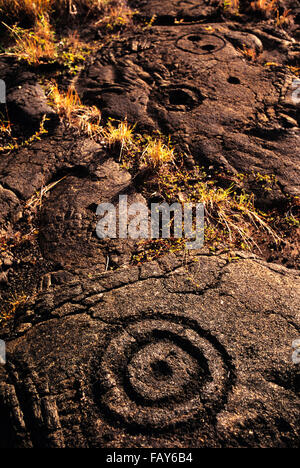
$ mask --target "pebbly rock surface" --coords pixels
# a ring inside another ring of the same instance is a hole
[[[245,256],[231,263],[225,257],[195,256],[188,259],[171,255],[141,267],[125,268],[118,271],[93,275],[90,268],[79,276],[64,277],[62,273],[55,273],[47,287],[31,305],[35,312],[18,316],[18,329],[7,343],[8,365],[1,369],[0,401],[2,426],[5,430],[0,446],[24,447],[296,447],[299,442],[299,370],[292,360],[292,342],[299,334],[300,277],[298,272],[267,264],[257,259]]]

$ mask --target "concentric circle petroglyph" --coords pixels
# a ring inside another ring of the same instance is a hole
[[[210,54],[218,52],[226,46],[226,41],[221,37],[217,35],[213,34],[206,34],[199,32],[201,33],[196,33],[184,35],[178,38],[176,45],[181,50],[195,54],[202,55]]]
[[[224,403],[228,391],[231,369],[226,352],[216,339],[195,324],[184,319],[160,318],[141,320],[129,325],[112,338],[102,358],[100,367],[101,393],[101,402],[114,418],[133,426],[161,429],[192,421],[198,418],[204,419],[218,410]]]

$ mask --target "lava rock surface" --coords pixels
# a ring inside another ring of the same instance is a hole
[[[224,257],[195,256],[187,262],[183,257],[172,255],[141,267],[126,268],[92,276],[89,268],[80,277],[66,278],[53,273],[52,283],[33,304],[35,315],[19,316],[20,330],[7,344],[8,364],[1,372],[0,398],[6,437],[0,443],[5,446],[9,442],[18,447],[203,447],[297,447],[299,438],[299,374],[292,360],[292,342],[299,333],[300,278],[298,272],[267,264],[255,258],[246,257],[232,263]]]
[[[299,447],[299,366],[292,362],[292,343],[300,334],[300,279],[298,271],[263,261],[256,256],[239,252],[231,255],[212,255],[208,249],[186,256],[172,254],[138,266],[129,264],[137,243],[125,240],[101,241],[96,237],[97,204],[104,202],[117,204],[118,196],[127,194],[130,202],[147,202],[132,175],[122,167],[112,149],[104,142],[97,142],[62,124],[48,102],[38,79],[41,69],[24,68],[16,59],[0,57],[0,78],[7,82],[8,102],[14,124],[27,123],[26,136],[39,127],[45,115],[51,120],[48,135],[0,156],[0,234],[14,235],[14,229],[29,201],[48,185],[57,183],[43,199],[34,229],[38,234],[33,257],[29,247],[20,247],[18,262],[1,252],[0,267],[1,303],[10,291],[20,288],[19,279],[30,284],[31,298],[0,333],[7,346],[7,366],[0,366],[0,448],[61,447],[171,447],[240,447],[295,448]],[[226,173],[257,173],[275,175],[280,184],[270,198],[276,206],[299,194],[299,103],[293,99],[295,77],[289,68],[299,66],[299,5],[295,0],[280,1],[281,8],[291,8],[295,16],[290,28],[274,30],[267,17],[251,21],[245,12],[238,19],[219,14],[214,1],[133,1],[129,4],[140,11],[135,24],[92,53],[74,82],[84,104],[97,105],[104,118],[126,119],[142,133],[170,135],[187,167],[202,166]],[[251,49],[257,59],[250,61],[245,55],[245,49]]]
[[[92,59],[92,63],[83,71],[78,83],[78,90],[85,101],[99,106],[105,115],[118,119],[127,119],[150,132],[157,130],[172,136],[181,151],[193,156],[195,163],[206,166],[213,165],[229,171],[245,172],[249,170],[276,175],[284,192],[293,195],[299,195],[299,120],[299,104],[291,98],[294,91],[292,77],[256,63],[249,62],[242,53],[243,46],[262,52],[266,48],[267,56],[278,50],[282,57],[286,57],[287,49],[296,47],[292,39],[288,40],[248,31],[238,31],[223,24],[206,23],[200,24],[152,27],[151,33],[127,37],[112,43],[111,47]],[[266,45],[270,39],[273,46]]]

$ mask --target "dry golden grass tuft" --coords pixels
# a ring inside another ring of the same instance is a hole
[[[71,85],[66,92],[59,90],[57,83],[51,83],[49,86],[49,97],[54,106],[61,117],[67,119],[70,123],[73,119],[75,115],[76,116],[79,110],[82,105],[81,101],[76,91]]]
[[[11,136],[12,125],[10,121],[8,120],[4,120],[0,119],[0,135],[3,134],[7,134],[5,135]]]
[[[102,129],[100,128],[101,112],[95,105],[91,107],[83,105],[74,87],[70,86],[66,92],[60,91],[56,83],[50,83],[48,94],[50,101],[58,113],[61,118],[72,126],[92,137],[100,133]]]
[[[102,136],[109,146],[119,146],[120,154],[119,160],[121,161],[124,150],[129,150],[134,144],[134,127],[128,124],[127,120],[118,123],[117,127],[113,123],[113,121],[109,120],[106,127],[102,129]]]
[[[55,187],[63,180],[64,180],[66,176],[46,186],[41,187],[41,189],[27,201],[25,205],[25,209],[29,209],[33,211],[34,212],[41,208],[42,206],[44,197]]]
[[[174,161],[174,150],[171,148],[160,139],[153,139],[155,140],[150,140],[143,153],[142,156],[147,166],[151,167],[154,169],[160,169],[163,165],[171,163]]]
[[[284,10],[282,14],[280,16],[279,10],[277,10],[276,25],[277,27],[281,27],[284,25],[286,25],[293,24],[294,20],[294,18],[292,14],[291,15],[291,10]]]
[[[4,15],[19,19],[28,18],[34,20],[44,15],[50,15],[54,10],[62,14],[66,13],[71,15],[75,15],[85,11],[95,12],[103,10],[108,7],[110,3],[121,3],[114,0],[33,0],[0,0],[0,11],[2,11]]]
[[[30,64],[38,64],[45,60],[49,61],[57,59],[57,46],[55,42],[55,33],[50,24],[48,17],[42,14],[36,21],[32,29],[24,29],[15,25],[11,27],[7,26],[12,35],[15,40],[15,45],[11,50],[11,54],[17,56],[20,60],[25,60]]]
[[[28,0],[0,0],[0,10],[3,14],[3,15],[18,19],[22,19],[23,17],[27,17],[33,20],[42,16],[49,13],[53,5],[53,0],[34,0],[36,1]]]
[[[120,2],[112,3],[105,8],[103,16],[95,24],[101,26],[106,26],[107,28],[112,29],[118,27],[124,26],[130,23],[134,14],[133,10],[127,6],[125,2],[121,1]]]

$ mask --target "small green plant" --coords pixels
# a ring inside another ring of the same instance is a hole
[[[185,250],[185,239],[177,239],[172,238],[168,239],[157,239],[142,241],[137,245],[137,251],[133,255],[131,260],[133,264],[141,264],[145,262],[153,261],[163,255],[167,253],[175,253],[180,252]]]
[[[239,0],[222,0],[221,3],[225,12],[233,13],[234,14],[238,14],[239,12],[240,5]]]
[[[87,44],[81,40],[77,31],[74,31],[67,36],[62,38],[57,47],[57,60],[60,64],[68,69],[72,74],[77,75],[87,58],[95,48],[96,46],[92,43]]]

